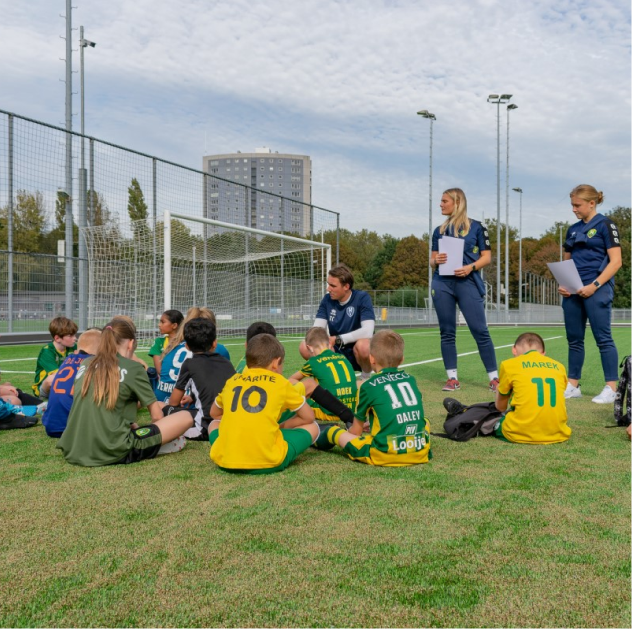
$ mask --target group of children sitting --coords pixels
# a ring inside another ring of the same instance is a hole
[[[371,376],[358,384],[354,370],[344,355],[333,351],[325,328],[311,327],[304,340],[311,357],[290,379],[283,377],[285,350],[271,324],[257,321],[248,328],[245,357],[233,368],[227,349],[217,342],[216,319],[210,309],[193,307],[185,316],[173,309],[162,314],[159,326],[161,334],[149,352],[154,364],[152,369],[136,356],[137,336],[135,324],[126,316],[115,317],[102,329],[89,329],[76,341],[77,325],[62,316],[50,322],[52,342],[43,347],[38,358],[33,390],[35,395],[49,397],[42,419],[47,435],[59,439],[57,446],[69,463],[88,466],[131,463],[182,450],[187,439],[210,441],[210,457],[224,472],[266,474],[283,470],[310,446],[327,452],[337,446],[352,460],[379,466],[406,466],[425,463],[432,457],[429,425],[415,378],[399,367],[404,359],[404,339],[391,329],[377,332],[370,341]],[[502,363],[496,405],[505,414],[495,429],[496,436],[510,442],[544,444],[566,441],[570,437],[564,395],[567,379],[563,365],[545,356],[544,340],[536,333],[525,333],[518,338],[513,348],[514,357]],[[39,397],[32,397],[6,384],[0,391],[0,428],[16,428],[2,426],[4,405],[15,418],[29,418],[15,403],[45,405]],[[152,423],[141,427],[136,423],[137,410],[147,406]],[[21,428],[32,425],[37,418],[30,417]]]

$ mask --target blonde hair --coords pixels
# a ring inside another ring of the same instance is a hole
[[[90,329],[82,333],[77,343],[78,349],[90,354],[95,354],[98,348],[102,331],[97,329]]]
[[[94,381],[93,400],[98,406],[105,404],[106,410],[112,410],[116,405],[119,393],[120,374],[117,356],[119,345],[126,340],[136,340],[136,329],[132,321],[125,317],[117,317],[105,326],[101,334],[100,342],[94,358],[90,362],[86,370],[81,390],[81,397],[87,396],[90,384]]]
[[[184,325],[193,319],[200,318],[209,319],[216,327],[216,318],[213,311],[205,307],[190,307],[183,321],[181,322],[174,335],[167,346],[161,354],[161,358],[165,356],[184,341]]]
[[[454,201],[455,207],[454,211],[440,227],[440,234],[444,235],[448,227],[452,227],[455,235],[457,235],[462,231],[469,233],[471,222],[467,215],[467,202],[465,194],[460,188],[452,188],[444,191],[443,194],[447,195]]]
[[[397,367],[402,363],[404,354],[404,341],[401,335],[391,330],[381,330],[372,337],[370,344],[370,353],[381,367]]]
[[[305,336],[305,341],[306,345],[311,346],[316,346],[329,345],[329,337],[328,333],[326,329],[321,327],[311,327],[307,332]]]
[[[570,193],[569,197],[578,197],[588,202],[594,201],[596,206],[603,203],[604,197],[603,192],[597,190],[592,185],[583,184],[575,187]]]

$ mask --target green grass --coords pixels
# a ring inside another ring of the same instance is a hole
[[[583,398],[568,402],[572,438],[564,444],[537,447],[479,438],[464,444],[434,438],[432,463],[406,469],[378,469],[348,461],[337,448],[329,454],[310,450],[282,474],[244,477],[222,473],[211,463],[205,443],[189,443],[182,453],[130,466],[83,469],[68,465],[41,427],[0,433],[0,523],[0,626],[259,627],[630,627],[630,445],[621,429],[612,428],[612,406],[595,406],[589,399],[603,388],[599,354],[588,332]],[[407,368],[418,380],[433,432],[442,432],[445,373],[440,360]],[[491,400],[481,359],[476,354],[459,358],[460,401]],[[35,362],[15,359],[36,357],[37,347],[0,348],[0,367],[7,378],[25,389],[30,384]],[[440,357],[437,330],[404,331],[407,364]],[[538,330],[547,340],[547,354],[566,362],[567,348],[562,327]],[[522,329],[510,327],[491,330],[496,347],[511,344]],[[296,339],[286,341],[288,375],[300,365]],[[621,355],[630,351],[630,330],[618,328],[614,332]],[[475,345],[467,330],[458,330],[458,352],[474,352]],[[243,342],[228,346],[235,363],[242,355]],[[510,357],[511,348],[497,349],[498,361]]]

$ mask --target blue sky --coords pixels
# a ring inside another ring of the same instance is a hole
[[[523,228],[525,236],[538,236],[557,220],[572,220],[567,192],[580,183],[591,183],[606,194],[603,209],[630,204],[630,6],[628,0],[543,0],[507,2],[492,0],[303,0],[290,4],[277,0],[225,1],[173,0],[75,0],[73,26],[85,25],[85,36],[98,44],[86,52],[86,134],[200,169],[203,153],[249,152],[263,145],[275,151],[311,155],[313,166],[313,203],[340,212],[342,226],[352,230],[364,227],[399,236],[427,232],[429,123],[415,114],[422,108],[434,112],[433,223],[438,224],[440,192],[455,185],[465,190],[472,218],[496,216],[496,107],[485,102],[489,93],[511,93],[518,108],[511,113],[510,186],[523,188]],[[64,40],[65,0],[0,1],[1,109],[55,124],[64,124]],[[505,212],[505,107],[501,109],[502,218]],[[510,224],[518,225],[518,198],[511,192]]]

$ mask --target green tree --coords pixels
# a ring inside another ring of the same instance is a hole
[[[621,247],[622,259],[622,266],[615,276],[615,291],[613,304],[615,308],[630,308],[631,304],[631,233],[632,229],[631,220],[631,207],[625,207],[617,206],[605,215],[614,222],[617,227]]]
[[[39,191],[32,193],[18,189],[12,215],[13,225],[13,251],[20,252],[36,253],[41,251],[46,221],[46,215],[43,194]],[[8,205],[0,209],[0,221],[2,228],[0,232],[0,247],[7,250],[8,244]]]
[[[398,289],[404,287],[418,287],[427,285],[428,246],[425,241],[411,235],[400,240],[397,245],[391,262],[385,267],[379,289]]]
[[[399,240],[387,233],[383,238],[383,246],[370,261],[364,273],[364,279],[372,289],[377,289],[380,285],[385,267],[391,263]]]
[[[128,188],[128,212],[130,219],[133,223],[133,228],[134,236],[137,241],[142,241],[148,229],[147,221],[148,213],[148,207],[145,201],[143,192],[137,179],[132,177],[131,184]]]

